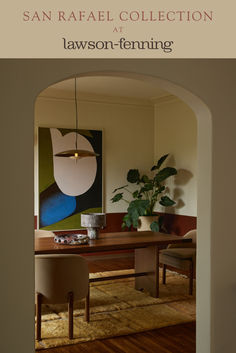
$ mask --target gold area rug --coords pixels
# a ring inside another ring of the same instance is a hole
[[[68,340],[68,324],[67,305],[43,305],[42,310],[42,340],[36,343],[36,350],[79,343],[99,339],[135,333],[188,322],[195,320],[195,296],[188,296],[188,279],[175,273],[167,271],[167,285],[160,284],[160,298],[156,299],[151,297],[146,293],[134,289],[134,278],[92,283],[91,287],[90,306],[90,323],[86,323],[83,318],[84,312],[84,302],[82,301],[75,303],[74,314],[74,340]],[[133,270],[127,270],[123,271],[114,271],[108,273],[110,274],[129,273]],[[98,275],[109,275],[104,272]],[[91,274],[93,277],[98,274]]]

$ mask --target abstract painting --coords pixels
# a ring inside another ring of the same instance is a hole
[[[96,130],[83,130],[52,128],[40,128],[38,130],[38,137],[39,189],[39,228],[49,230],[68,230],[80,228],[80,214],[83,212],[102,212],[102,131]],[[89,150],[98,153],[99,157],[85,157],[77,160],[66,157],[57,157],[55,154],[62,151],[74,149],[75,145],[76,133],[77,135],[78,149]]]

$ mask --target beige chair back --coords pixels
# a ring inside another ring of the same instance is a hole
[[[192,230],[191,230],[184,235],[185,238],[189,238],[192,239],[192,243],[194,246],[192,247],[196,247],[197,235],[197,231],[198,230],[194,229]]]
[[[55,235],[52,231],[42,230],[38,229],[40,230],[35,230],[35,237],[54,237]]]
[[[68,299],[68,293],[73,291],[74,299],[77,300],[85,298],[88,293],[89,278],[89,274],[87,262],[84,258],[78,255],[66,254],[60,254],[56,255],[35,255],[35,291],[42,294],[42,303],[66,303]]]
[[[172,244],[168,245],[167,249],[174,248],[196,248],[196,245],[197,231],[198,230],[194,229],[189,231],[183,236],[186,238],[191,238],[192,240],[192,242],[190,243],[182,243]]]

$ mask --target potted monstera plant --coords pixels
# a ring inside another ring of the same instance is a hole
[[[127,178],[128,184],[117,188],[113,191],[114,195],[111,200],[113,203],[122,200],[128,204],[127,213],[123,219],[122,228],[133,226],[135,228],[139,228],[141,217],[151,217],[151,220],[149,230],[156,231],[160,230],[162,220],[160,216],[157,219],[154,209],[157,203],[165,207],[173,206],[175,203],[167,194],[165,183],[166,179],[178,173],[174,167],[166,167],[162,168],[162,165],[169,155],[167,154],[161,157],[151,169],[152,177],[145,175],[141,175],[138,169],[131,169],[128,171]],[[134,186],[131,188],[131,183]]]

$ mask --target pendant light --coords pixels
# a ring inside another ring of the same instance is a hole
[[[96,153],[91,151],[86,150],[78,149],[77,142],[78,137],[77,133],[78,127],[78,117],[77,98],[77,87],[76,76],[75,78],[75,86],[74,93],[75,93],[74,97],[75,101],[75,112],[76,110],[75,118],[76,122],[75,123],[76,132],[75,145],[75,149],[65,151],[55,154],[55,156],[60,157],[68,157],[76,160],[87,157],[95,157],[100,155]]]

